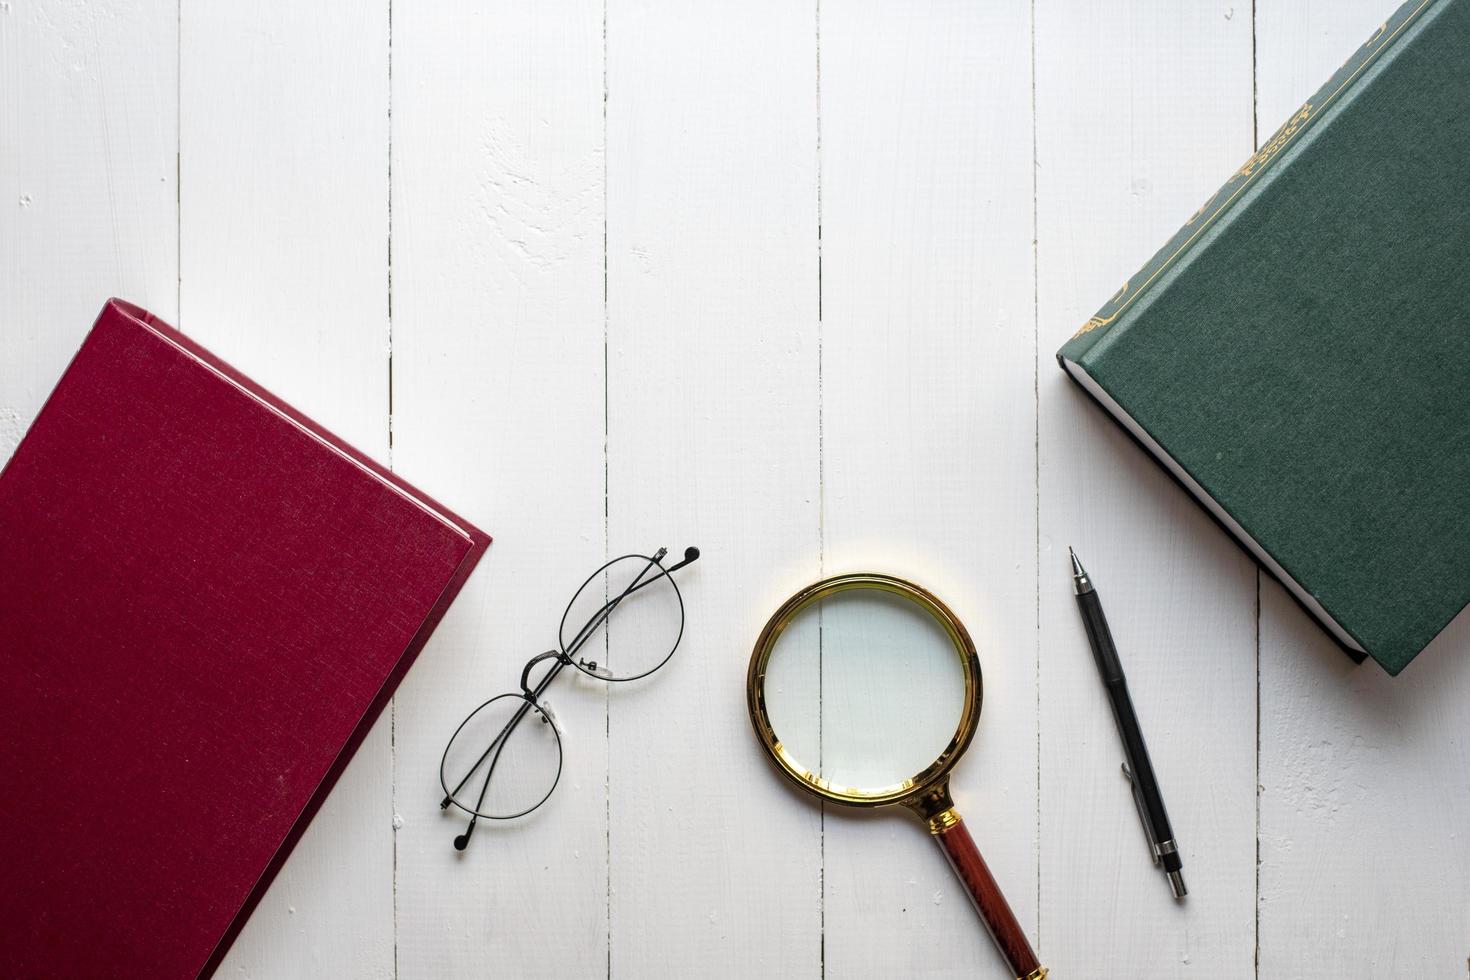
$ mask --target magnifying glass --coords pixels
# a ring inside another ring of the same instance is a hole
[[[954,806],[949,789],[949,774],[974,737],[982,702],[981,672],[973,641],[954,613],[932,594],[912,582],[883,574],[859,573],[826,578],[795,593],[770,618],[755,644],[747,676],[747,704],[756,736],[783,776],[806,792],[833,803],[854,807],[906,806],[924,821],[966,888],[984,924],[1017,980],[1043,980],[1047,975]]]

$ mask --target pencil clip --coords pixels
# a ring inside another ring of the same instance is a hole
[[[1160,866],[1160,857],[1158,843],[1154,838],[1153,831],[1146,812],[1140,789],[1126,763],[1121,765],[1122,773],[1129,781],[1134,804],[1143,827],[1150,857],[1155,866]]]

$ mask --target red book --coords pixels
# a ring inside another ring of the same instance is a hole
[[[179,333],[132,304],[109,303],[0,477],[0,922],[0,976],[190,978],[212,972],[490,541],[485,534],[306,419]]]

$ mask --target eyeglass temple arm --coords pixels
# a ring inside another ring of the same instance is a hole
[[[676,570],[690,564],[699,558],[701,553],[698,547],[691,546],[685,549],[683,559],[665,569],[665,574],[671,573]]]
[[[476,826],[486,793],[495,768],[505,743],[503,733],[501,738],[497,739],[498,748],[492,745],[495,755],[488,766],[476,804],[464,833],[456,837],[453,843],[456,850],[461,851],[465,850]],[[511,730],[519,719],[515,718],[506,727],[506,731]],[[466,776],[465,780],[461,782],[461,786],[470,777]],[[492,750],[487,750],[487,755]]]
[[[580,629],[571,643],[566,645],[565,652],[568,658],[575,654],[601,623],[605,622],[621,601],[639,588],[642,581],[650,569],[657,567],[660,559],[667,554],[667,549],[660,547],[628,586],[615,597],[605,603]],[[658,581],[656,576],[648,582]]]
[[[666,568],[659,565],[659,560],[667,554],[667,549],[661,547],[633,581],[624,591],[603,606],[578,632],[575,638],[566,648],[566,656],[574,655],[597,627],[609,617],[611,613],[624,598],[643,588],[656,583],[659,579],[697,560],[701,553],[699,548],[692,546],[686,548],[682,560]],[[661,569],[659,573],[644,581],[644,576],[654,567]]]
[[[457,794],[485,762],[498,745],[502,743],[521,721],[530,708],[523,703],[482,754],[469,769],[451,793],[441,800],[440,809],[446,809],[450,804],[453,796]],[[528,687],[528,674],[535,664],[546,659],[563,657],[558,651],[547,651],[531,659],[523,670],[521,686],[527,697],[534,703],[547,688],[555,677],[566,664],[565,659],[554,665],[537,685],[534,691]]]
[[[476,804],[464,833],[455,838],[454,845],[457,850],[465,850],[476,826],[490,780],[509,736],[524,718],[530,707],[570,661],[557,651],[549,651],[533,658],[527,665],[522,676],[522,686],[530,703],[523,703],[486,750],[455,788],[454,793],[458,793],[493,751],[494,756],[487,769]],[[537,686],[534,692],[527,688],[527,675],[534,664],[550,657],[556,657],[557,661]],[[451,797],[447,795],[441,803],[441,809],[447,808]]]

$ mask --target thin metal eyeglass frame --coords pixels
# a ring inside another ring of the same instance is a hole
[[[578,632],[570,643],[563,642],[562,649],[548,651],[531,658],[522,669],[519,691],[496,696],[478,707],[465,718],[450,739],[441,757],[440,778],[445,795],[440,804],[441,811],[452,805],[471,815],[465,832],[454,839],[455,848],[462,851],[466,848],[479,818],[494,819],[513,819],[533,811],[548,799],[559,781],[562,762],[559,732],[557,772],[551,786],[540,800],[518,813],[498,815],[481,812],[491,778],[507,740],[530,710],[534,708],[545,723],[551,722],[538,700],[556,677],[566,666],[575,666],[591,677],[610,682],[622,682],[640,679],[654,673],[669,661],[682,639],[685,613],[681,592],[671,574],[700,557],[699,548],[688,547],[682,560],[666,568],[660,560],[668,553],[666,548],[659,548],[652,557],[630,554],[609,561],[598,569],[577,589],[562,616],[558,638],[561,642],[566,620],[579,595],[600,575],[617,563],[632,558],[643,558],[647,563],[633,580],[615,597],[605,602]],[[580,661],[573,658],[623,600],[664,578],[668,579],[679,605],[679,629],[669,653],[655,666],[639,674],[624,678],[597,673],[596,661]],[[507,696],[520,697],[522,704],[452,791],[443,777],[449,751],[460,732],[478,712],[494,701]],[[490,760],[474,809],[467,808],[455,798],[488,758]],[[528,676],[536,663],[552,658],[555,662],[532,690]],[[660,570],[651,578],[644,579],[655,566]]]

